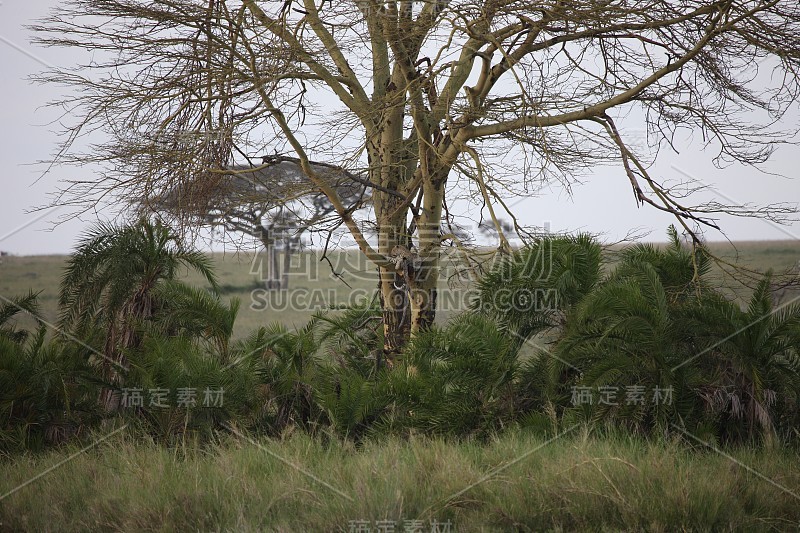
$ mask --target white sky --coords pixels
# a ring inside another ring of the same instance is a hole
[[[0,200],[0,250],[22,255],[68,253],[72,248],[77,236],[96,219],[94,214],[71,220],[54,228],[53,224],[58,218],[59,210],[33,211],[36,207],[50,202],[48,195],[56,191],[59,178],[80,176],[76,168],[56,168],[42,178],[43,167],[33,165],[36,161],[48,158],[56,148],[58,124],[50,124],[59,117],[54,111],[41,108],[45,103],[60,98],[62,87],[33,85],[26,77],[44,71],[47,65],[71,66],[77,62],[71,51],[38,48],[30,45],[30,34],[24,25],[46,15],[55,0],[0,0],[0,64],[3,68],[0,93],[0,174],[3,184]],[[620,239],[633,230],[651,231],[648,240],[663,240],[666,228],[674,219],[649,207],[637,208],[627,179],[620,168],[601,168],[596,174],[586,177],[585,184],[574,188],[571,197],[562,189],[554,187],[549,195],[521,200],[506,199],[509,204],[516,203],[522,223],[540,226],[547,222],[554,231],[581,230],[604,234],[608,240]],[[730,168],[720,172],[710,163],[714,153],[699,151],[700,140],[686,139],[679,155],[663,150],[651,174],[659,180],[678,181],[683,173],[713,187],[720,203],[750,203],[797,202],[800,197],[800,147],[783,146],[777,150],[768,170],[788,177],[784,178],[755,173],[752,169]],[[731,240],[788,239],[800,238],[800,222],[790,226],[780,226],[763,220],[724,218],[719,223]],[[788,128],[797,128],[800,123],[800,112],[794,111],[784,125]],[[726,236],[709,230],[708,240],[723,240]],[[628,122],[628,129],[637,126]],[[87,168],[79,172],[92,172]]]

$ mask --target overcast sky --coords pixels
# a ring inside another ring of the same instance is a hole
[[[51,6],[57,4],[52,0],[0,0],[0,59],[2,67],[2,83],[0,89],[0,168],[4,185],[0,197],[0,250],[18,254],[57,254],[70,252],[77,236],[97,218],[94,214],[53,227],[59,215],[59,208],[36,212],[35,207],[47,204],[60,179],[79,176],[77,169],[56,168],[42,177],[44,168],[33,164],[52,155],[57,143],[57,112],[41,107],[47,102],[59,98],[63,89],[53,86],[40,86],[29,82],[28,76],[45,70],[47,65],[74,65],[76,61],[69,51],[37,48],[30,44],[30,33],[23,26],[46,14]],[[603,168],[585,179],[585,184],[573,189],[572,196],[557,187],[539,197],[522,200],[506,199],[511,205],[516,202],[523,223],[540,226],[546,223],[554,230],[582,230],[604,234],[608,240],[620,239],[633,230],[652,232],[647,240],[663,240],[666,226],[673,222],[670,216],[647,207],[637,208],[626,177],[620,168]],[[750,203],[797,202],[800,197],[800,147],[780,147],[769,164],[769,170],[787,177],[768,176],[743,168],[715,169],[710,161],[714,154],[698,150],[699,139],[687,139],[682,143],[680,155],[663,150],[653,171],[654,177],[667,181],[678,181],[686,174],[714,188],[720,203]],[[781,226],[761,220],[724,218],[719,222],[731,240],[792,239],[800,237],[800,224]],[[793,111],[785,124],[786,128],[798,128],[800,113]],[[711,231],[706,234],[709,240],[724,240],[725,235]],[[629,129],[636,125],[627,123]]]

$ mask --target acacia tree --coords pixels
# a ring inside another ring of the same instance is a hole
[[[713,203],[692,204],[649,174],[648,163],[681,127],[697,128],[718,152],[717,160],[757,164],[767,160],[774,142],[792,137],[774,127],[797,95],[800,63],[800,7],[795,0],[546,0],[538,2],[507,0],[357,0],[343,1],[286,0],[282,2],[205,0],[70,0],[35,28],[42,44],[86,49],[93,57],[81,69],[56,71],[42,78],[81,89],[65,103],[76,117],[59,162],[100,163],[105,170],[96,180],[70,183],[60,201],[86,203],[107,194],[145,199],[182,183],[198,198],[206,197],[239,153],[285,152],[297,158],[310,183],[327,197],[364,254],[379,268],[386,354],[390,360],[413,333],[432,324],[435,314],[443,209],[456,195],[474,199],[495,220],[494,208],[506,209],[508,198],[551,180],[569,181],[603,162],[620,162],[637,202],[671,213],[691,236],[704,224],[715,226],[715,213],[773,216],[777,211]],[[314,159],[365,172],[373,201],[372,222],[378,230],[377,242],[370,242],[349,207],[311,164]],[[83,154],[70,144],[79,135],[96,127],[105,131],[107,139]],[[647,143],[632,144],[627,136],[628,126],[647,130]],[[758,69],[773,69],[772,82],[758,77]]]
[[[341,223],[330,200],[310,184],[296,158],[280,156],[264,156],[258,164],[248,157],[248,164],[236,165],[229,169],[230,173],[218,181],[215,190],[206,190],[201,198],[194,197],[192,188],[180,184],[158,199],[146,199],[150,203],[140,206],[145,212],[154,209],[169,218],[188,219],[196,226],[206,226],[226,232],[251,236],[260,242],[266,256],[266,273],[262,272],[267,289],[288,289],[291,255],[299,250],[303,234],[311,230],[322,233],[334,231]],[[369,202],[369,193],[364,180],[333,165],[313,161],[311,165],[317,174],[335,189],[348,209],[357,209]],[[283,251],[283,265],[278,259]]]

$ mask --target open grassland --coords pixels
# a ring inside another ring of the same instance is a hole
[[[357,303],[364,298],[373,298],[377,287],[377,274],[373,266],[356,250],[330,252],[330,263],[323,261],[319,252],[304,252],[293,257],[290,272],[290,290],[266,292],[262,280],[266,262],[263,255],[211,253],[213,259],[223,299],[239,298],[241,305],[234,332],[234,338],[240,338],[261,326],[274,322],[280,322],[291,328],[304,325],[312,313],[338,306]],[[57,322],[59,285],[67,256],[53,255],[49,256],[16,256],[4,257],[0,269],[0,297],[8,298],[26,293],[30,290],[41,291],[39,299],[44,317],[51,323]],[[440,286],[441,291],[452,290],[457,296],[463,289],[463,283],[455,283],[453,276],[459,268],[446,258]],[[197,286],[208,286],[198,273],[188,273],[179,277]],[[458,303],[442,309],[441,320],[445,319],[464,307]]]
[[[0,500],[0,530],[59,531],[109,530],[132,531],[367,531],[354,526],[368,524],[372,531],[400,531],[417,519],[430,532],[432,521],[450,525],[450,531],[768,531],[796,531],[800,523],[800,472],[797,453],[780,450],[733,450],[728,457],[705,448],[691,450],[686,444],[645,442],[628,438],[594,438],[577,429],[553,442],[516,430],[486,444],[454,443],[422,438],[370,442],[360,449],[335,441],[325,445],[302,434],[280,441],[230,437],[210,448],[171,449],[131,441],[125,430]],[[4,494],[63,460],[77,447],[0,464],[0,494]],[[381,520],[394,525],[395,529],[376,529]]]
[[[377,279],[374,267],[356,250],[330,252],[331,265],[322,260],[319,252],[305,252],[293,258],[290,276],[290,292],[267,293],[262,282],[263,256],[244,253],[212,254],[224,299],[239,298],[241,305],[233,337],[240,338],[263,325],[273,322],[280,322],[291,328],[305,323],[313,312],[323,310],[335,305],[351,304],[374,295]],[[39,300],[45,317],[52,322],[56,322],[59,285],[66,255],[4,257],[0,267],[0,297],[7,298],[32,291],[41,291]],[[726,243],[710,243],[710,249],[715,255],[737,266],[759,271],[772,269],[776,272],[786,271],[800,265],[800,240]],[[442,322],[463,309],[468,296],[466,292],[469,285],[458,277],[459,267],[457,257],[448,254],[444,262],[444,274],[440,282],[440,310],[436,321]],[[715,266],[714,279],[733,295],[743,299],[749,298],[750,290]],[[198,273],[182,277],[197,285],[204,285]],[[332,268],[339,276],[332,275]]]

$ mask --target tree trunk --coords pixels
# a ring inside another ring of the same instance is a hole
[[[408,283],[402,272],[402,264],[399,260],[396,264],[401,268],[385,267],[379,267],[379,283],[380,299],[383,315],[384,337],[384,359],[388,366],[393,366],[410,336],[410,308],[408,298]],[[379,240],[379,251],[386,257],[397,258],[398,250],[406,250],[408,239],[405,233],[405,223],[396,220],[383,224]]]
[[[447,171],[443,169],[440,173],[425,179],[423,185],[423,201],[418,219],[417,230],[418,251],[415,252],[406,228],[406,210],[402,210],[402,218],[388,219],[379,218],[379,252],[394,262],[395,268],[379,267],[379,282],[384,328],[384,356],[388,365],[392,366],[409,339],[419,332],[431,327],[435,320],[441,249],[440,224]],[[376,213],[392,213],[399,204],[394,197],[384,198],[380,208],[376,208]]]
[[[442,169],[423,183],[423,208],[419,217],[418,229],[419,255],[415,260],[419,263],[413,270],[411,308],[411,336],[432,326],[435,320],[437,297],[437,288],[439,277],[441,245],[440,228],[444,193],[447,174],[446,170]]]
[[[391,368],[399,358],[400,353],[408,340],[410,332],[409,308],[405,282],[396,272],[383,268],[379,268],[379,274],[380,300],[382,311],[384,331],[384,346],[383,353],[384,361]]]
[[[255,225],[262,244],[264,248],[265,260],[261,262],[261,267],[258,273],[261,277],[267,290],[271,290],[280,289],[281,283],[279,272],[279,261],[276,248],[276,240],[273,232],[259,222]]]
[[[261,241],[264,246],[264,259],[261,263],[261,267],[259,273],[261,275],[263,284],[267,290],[276,290],[281,288],[281,282],[279,272],[279,262],[278,253],[276,249],[275,243],[270,240]]]
[[[283,264],[282,268],[280,285],[280,289],[284,290],[288,290],[289,286],[289,274],[291,263],[291,256],[294,251],[293,240],[290,236],[285,236],[284,243]]]
[[[270,248],[269,259],[269,288],[273,290],[280,290],[280,285],[279,257],[277,249],[275,245]]]
[[[458,154],[458,150],[450,150],[444,160],[434,147],[447,138],[424,117],[425,107],[421,92],[417,90],[411,97],[414,133],[404,138],[405,111],[408,100],[400,93],[416,76],[414,65],[416,51],[412,51],[410,56],[397,58],[390,75],[388,67],[377,70],[387,75],[385,80],[376,75],[376,93],[387,106],[382,111],[375,132],[368,135],[366,141],[371,181],[380,187],[373,191],[373,201],[379,233],[378,252],[395,264],[379,266],[379,283],[384,326],[384,355],[388,364],[392,365],[410,338],[431,326],[435,319],[439,273],[440,239],[440,226],[446,178]],[[422,187],[416,202],[418,209],[411,209],[410,202]],[[407,217],[411,210],[416,214],[409,228]],[[412,245],[412,232],[417,234],[417,252]]]

